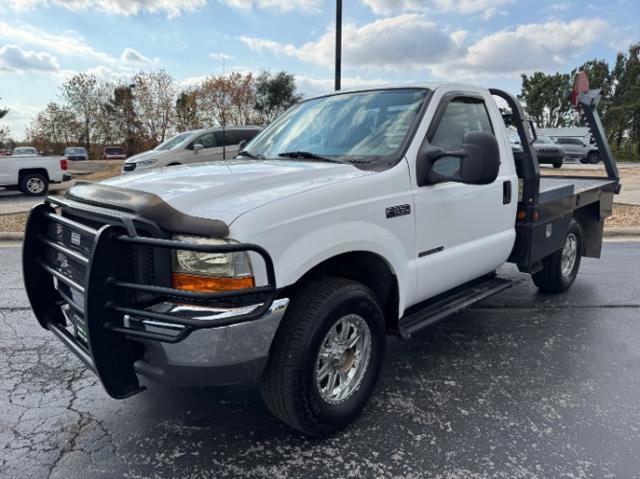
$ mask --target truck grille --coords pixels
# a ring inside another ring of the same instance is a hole
[[[93,253],[95,239],[101,227],[107,224],[119,222],[118,218],[106,218],[94,217],[90,219],[76,215],[69,209],[59,208],[59,213],[50,218],[45,227],[43,259],[54,277],[63,276],[55,279],[55,288],[61,298],[61,309],[66,322],[66,329],[82,347],[88,351],[87,338],[87,329],[85,317],[85,292],[89,276],[89,267]],[[132,269],[131,276],[140,282],[153,283],[156,275],[154,249],[146,246],[136,246],[129,248],[123,247],[120,255],[112,260],[127,265],[127,269]],[[127,297],[133,304],[152,300],[155,295],[142,292],[128,292]],[[59,221],[52,218],[61,218]]]

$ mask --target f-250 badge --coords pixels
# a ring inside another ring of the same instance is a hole
[[[411,208],[409,204],[403,204],[405,205],[400,205],[386,208],[386,217],[391,218],[399,216],[408,215],[411,213]]]

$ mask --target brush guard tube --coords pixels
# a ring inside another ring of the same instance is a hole
[[[134,363],[143,357],[144,349],[141,341],[178,343],[198,329],[213,328],[257,320],[270,310],[277,292],[273,262],[268,252],[258,245],[248,244],[206,245],[137,235],[130,224],[106,224],[97,229],[58,214],[53,205],[63,205],[65,201],[49,198],[46,202],[33,208],[27,222],[23,251],[23,269],[26,292],[39,324],[52,332],[97,375],[110,396],[121,399],[143,390],[133,367]],[[131,259],[138,246],[164,250],[185,250],[211,253],[256,252],[264,261],[267,285],[244,290],[215,293],[185,291],[156,284],[136,282]],[[220,314],[205,320],[154,310],[154,305],[172,302],[220,311],[233,305],[238,313],[231,315]],[[135,300],[141,294],[154,299],[141,303]],[[88,245],[83,252],[76,245]],[[57,238],[51,231],[63,232]]]

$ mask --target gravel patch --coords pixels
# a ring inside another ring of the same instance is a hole
[[[24,230],[25,224],[29,213],[18,213],[16,214],[0,215],[0,232],[21,232]]]

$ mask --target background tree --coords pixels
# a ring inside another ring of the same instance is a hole
[[[175,112],[175,127],[176,131],[181,132],[202,128],[198,107],[198,89],[191,88],[181,92],[176,99]]]
[[[265,124],[269,123],[278,115],[302,98],[296,91],[295,77],[291,74],[282,71],[274,75],[264,71],[256,80],[255,93],[256,100],[255,107],[258,117],[258,123]]]
[[[171,126],[176,90],[175,81],[172,76],[163,69],[153,72],[140,72],[133,77],[133,101],[140,128],[138,132],[142,140],[146,141],[147,146],[153,147],[164,141]]]
[[[0,149],[5,149],[10,142],[10,131],[8,127],[5,127],[0,124]],[[5,117],[8,113],[10,109],[0,107],[0,120]]]
[[[527,112],[533,119],[539,128],[554,128],[570,126],[575,124],[576,118],[575,113],[569,101],[572,88],[572,76],[568,74],[562,74],[558,73],[551,75],[540,72],[535,72],[530,76],[522,74],[522,93],[520,98],[526,105]]]
[[[82,136],[81,140],[84,144],[88,151],[91,151],[92,137],[92,130],[94,126],[100,103],[100,94],[98,88],[98,81],[94,75],[90,75],[83,73],[75,75],[64,83],[62,87],[62,97],[69,107],[73,109],[79,117],[79,120],[82,126]]]
[[[76,145],[79,139],[83,134],[83,128],[77,120],[75,115],[72,109],[54,102],[50,102],[43,111],[39,112],[27,131],[27,136],[32,144],[39,150],[51,152],[57,150],[62,150],[68,146]]]

